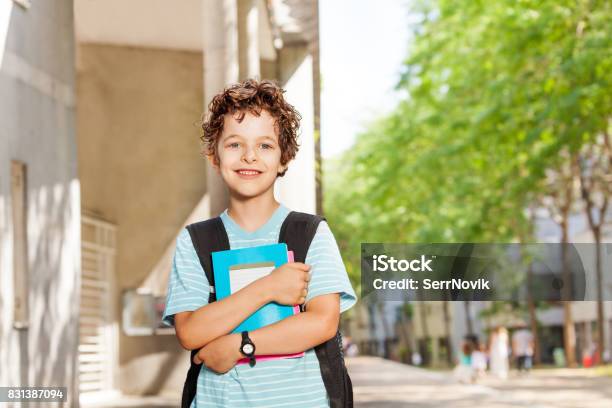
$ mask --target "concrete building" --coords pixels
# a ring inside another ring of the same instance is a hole
[[[80,187],[77,162],[76,107],[75,44],[73,30],[73,9],[70,1],[54,2],[4,1],[0,4],[0,161],[0,310],[0,385],[5,386],[67,386],[69,404],[78,404],[78,378],[77,374],[79,301],[80,291]]]
[[[0,26],[0,136],[2,140],[0,193],[0,385],[66,386],[68,406],[84,405],[114,395],[176,394],[181,392],[190,357],[179,345],[172,330],[158,328],[176,236],[185,224],[219,214],[227,205],[227,192],[201,156],[198,123],[211,97],[228,84],[250,77],[275,79],[287,90],[286,98],[302,113],[300,151],[285,177],[277,182],[276,197],[294,210],[315,212],[317,207],[315,175],[315,135],[318,131],[319,100],[318,71],[318,13],[315,1],[265,0],[189,0],[171,3],[160,0],[32,2],[17,0],[2,2]]]

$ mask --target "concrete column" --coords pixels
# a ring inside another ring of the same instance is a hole
[[[247,78],[261,78],[260,67],[259,34],[259,11],[258,6],[259,0],[238,0],[238,25],[239,71],[239,79],[243,80]]]
[[[313,98],[314,142],[315,178],[315,188],[316,214],[324,215],[323,206],[323,178],[322,167],[320,123],[320,97],[321,93],[320,82],[320,60],[319,37],[319,9],[318,0],[313,2],[314,30],[314,35],[310,44],[312,59]]]
[[[289,168],[285,176],[277,179],[275,192],[277,199],[293,210],[311,213],[316,213],[315,157],[314,114],[312,66],[312,56],[308,54],[306,46],[297,45],[283,48],[280,68],[281,78],[286,78],[285,82],[281,82],[286,92],[285,97],[289,103],[295,106],[302,116],[300,125],[301,131],[299,141],[300,147],[296,158],[289,164]]]
[[[73,2],[69,0],[50,2],[33,2],[29,8],[26,2],[0,1],[0,180],[0,386],[67,386],[65,406],[79,408],[78,354],[81,254],[80,195],[75,124],[75,51]],[[20,305],[29,304],[21,322],[15,320],[15,299],[18,294]],[[21,283],[14,281],[15,273],[28,274]],[[1,405],[35,407],[36,403],[16,403]],[[11,164],[13,160],[19,164],[19,172],[13,172]]]
[[[203,31],[204,39],[203,43],[204,73],[204,104],[206,110],[213,96],[226,86],[237,81],[239,72],[238,53],[237,0],[203,0]],[[228,194],[225,186],[220,176],[208,164],[207,171],[208,196],[210,201],[210,216],[216,216],[226,208],[228,203]]]
[[[439,345],[439,338],[434,336],[432,336],[430,340],[431,341],[432,351],[432,356],[431,365],[435,367],[440,366],[441,361],[440,357],[440,353],[441,351]]]

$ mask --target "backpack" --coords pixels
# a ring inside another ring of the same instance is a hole
[[[339,329],[333,338],[315,347],[315,351],[319,362],[322,379],[330,401],[330,408],[353,408],[353,398],[352,385],[344,361],[341,335]],[[216,301],[216,296],[214,290],[214,276],[212,272],[211,252],[230,249],[228,237],[220,216],[206,220],[191,224],[186,227],[189,232],[194,246],[211,287],[209,298],[209,303]],[[286,243],[289,249],[293,251],[295,261],[304,263],[308,249],[320,222],[326,218],[319,216],[295,211],[291,211],[282,224],[279,235],[279,243]],[[181,407],[189,408],[196,394],[197,380],[202,364],[195,364],[192,359],[200,349],[195,349],[190,352],[190,365],[183,389]]]

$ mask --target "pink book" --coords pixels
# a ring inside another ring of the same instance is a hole
[[[303,351],[298,353],[289,354],[273,355],[255,355],[256,361],[265,361],[278,359],[282,359],[303,357],[305,353]],[[288,253],[288,262],[294,262],[294,256],[293,251],[289,250]],[[239,360],[238,360],[237,364],[248,364],[250,359],[244,358]],[[293,309],[294,315],[300,313],[300,309],[299,305],[295,305]]]

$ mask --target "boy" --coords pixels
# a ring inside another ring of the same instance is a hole
[[[201,349],[194,359],[195,363],[203,363],[198,378],[197,393],[191,407],[328,407],[329,403],[314,347],[335,336],[341,312],[351,307],[356,301],[334,237],[324,220],[319,225],[306,257],[306,263],[292,262],[277,268],[269,275],[254,282],[227,298],[208,304],[209,286],[187,230],[183,228],[178,238],[163,320],[170,325],[175,325],[178,340],[185,349]],[[288,164],[298,151],[297,138],[300,115],[283,97],[283,90],[270,81],[247,80],[228,88],[213,98],[209,106],[209,117],[202,127],[207,157],[229,189],[229,206],[220,216],[227,232],[231,249],[270,244],[278,242],[280,227],[290,210],[274,199],[274,183],[277,177],[285,175]],[[247,333],[255,347],[255,355],[305,353],[304,357],[256,362],[252,368],[249,364],[236,365],[237,361],[245,357],[240,351],[241,335],[230,332],[258,308],[272,301],[288,305],[305,303],[305,311],[269,326]]]

